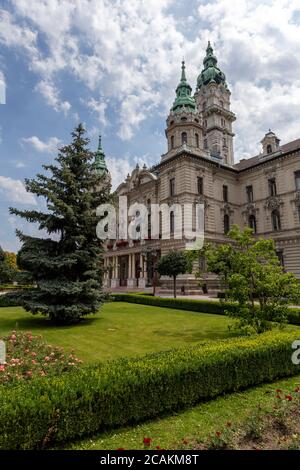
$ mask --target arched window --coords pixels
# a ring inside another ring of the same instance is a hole
[[[175,148],[174,147],[174,137],[172,134],[171,139],[171,149]]]
[[[220,106],[223,107],[224,107],[224,104],[222,100],[220,102]]]
[[[268,154],[272,153],[272,148],[271,144],[268,144],[267,147],[267,152]]]
[[[253,233],[257,233],[257,226],[256,219],[255,215],[250,215],[249,218],[249,226],[253,231]]]
[[[204,123],[204,127],[207,127],[207,120],[205,118]]]
[[[223,140],[223,146],[226,147],[227,145],[226,137],[224,137]]]
[[[281,220],[280,215],[278,209],[274,209],[276,210],[273,210],[271,215],[272,223],[272,227],[273,231],[277,231],[281,230]]]
[[[199,136],[196,132],[195,137],[195,144],[198,149],[199,147]]]
[[[229,232],[230,228],[230,219],[228,214],[225,214],[224,217],[224,233],[225,235]]]
[[[204,149],[208,149],[208,146],[207,139],[204,139]]]
[[[184,131],[181,135],[181,141],[182,145],[185,144],[187,144],[187,133],[185,132]]]
[[[175,224],[175,220],[174,213],[172,210],[170,213],[170,234],[172,235],[174,234]]]

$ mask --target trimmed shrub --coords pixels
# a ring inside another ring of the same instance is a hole
[[[111,300],[125,302],[148,305],[184,310],[202,313],[208,313],[213,314],[226,315],[226,311],[229,313],[233,313],[237,312],[239,308],[238,304],[234,303],[222,302],[222,300],[208,300],[180,299],[157,297],[153,297],[143,294],[131,294],[113,293],[111,296]],[[289,308],[287,322],[293,324],[300,325],[300,308]]]
[[[196,346],[153,354],[138,358],[127,358],[86,367],[76,372],[54,377],[34,379],[30,382],[12,388],[4,385],[0,386],[0,449],[32,449],[41,448],[47,445],[83,437],[106,429],[133,424],[193,405],[202,400],[211,399],[219,395],[299,373],[300,368],[292,363],[291,358],[292,351],[291,344],[299,335],[295,331],[286,333],[278,332],[268,332],[258,336],[203,342]]]
[[[20,306],[21,304],[21,298],[19,301],[19,299],[21,292],[13,292],[15,293],[9,292],[11,293],[8,293],[0,295],[0,307],[9,307]]]

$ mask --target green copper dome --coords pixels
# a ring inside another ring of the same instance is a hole
[[[217,59],[213,53],[213,49],[209,41],[206,51],[206,55],[203,61],[204,68],[198,77],[197,82],[197,89],[199,89],[203,86],[213,82],[218,84],[222,84],[227,87],[225,74],[218,68],[217,63]]]
[[[101,145],[101,134],[99,137],[98,149],[95,153],[95,158],[94,165],[93,165],[95,170],[101,173],[108,173],[108,171],[105,160],[105,155]]]
[[[179,84],[176,89],[176,98],[172,107],[172,111],[179,112],[183,110],[192,111],[192,112],[196,110],[196,103],[194,99],[191,95],[192,90],[191,86],[187,82],[185,72],[185,63],[186,62],[182,61],[182,68],[181,79]]]

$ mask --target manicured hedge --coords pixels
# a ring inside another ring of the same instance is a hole
[[[225,315],[225,310],[229,312],[236,312],[238,309],[238,305],[233,303],[225,303],[219,300],[195,300],[191,299],[155,297],[146,295],[136,294],[129,294],[113,293],[111,296],[111,300],[118,301],[162,307],[192,311],[202,313],[207,313]],[[300,325],[300,308],[289,308],[288,319],[288,323]]]
[[[202,342],[197,346],[153,354],[139,358],[123,359],[87,367],[77,372],[50,378],[38,378],[17,387],[2,386],[0,390],[0,449],[33,449],[60,442],[79,438],[111,428],[133,424],[193,405],[202,400],[211,399],[219,395],[299,373],[300,367],[292,364],[291,357],[292,352],[291,343],[300,336],[294,332],[269,332],[255,337]]]
[[[0,295],[0,307],[7,307],[20,306],[22,301],[18,300],[21,294],[20,290],[19,292],[12,292]]]

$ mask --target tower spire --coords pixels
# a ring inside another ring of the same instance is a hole
[[[102,138],[100,133],[99,135],[98,144],[98,148],[95,154],[94,169],[98,172],[104,174],[104,173],[108,173],[108,171],[105,160],[105,154],[102,148]]]
[[[185,62],[183,57],[182,64],[182,68],[181,66],[182,70],[181,77],[181,82],[186,82],[185,66]]]
[[[209,40],[206,50],[206,55],[204,58],[203,63],[204,67],[197,79],[197,90],[199,90],[203,85],[207,85],[212,82],[223,85],[227,87],[225,74],[221,71],[217,64],[218,62],[210,42]]]
[[[173,104],[172,111],[176,112],[181,111],[184,107],[188,111],[194,112],[196,108],[196,104],[194,99],[191,95],[192,89],[188,83],[186,79],[185,68],[185,62],[183,58],[181,66],[181,78],[179,83],[176,89],[176,98]]]

